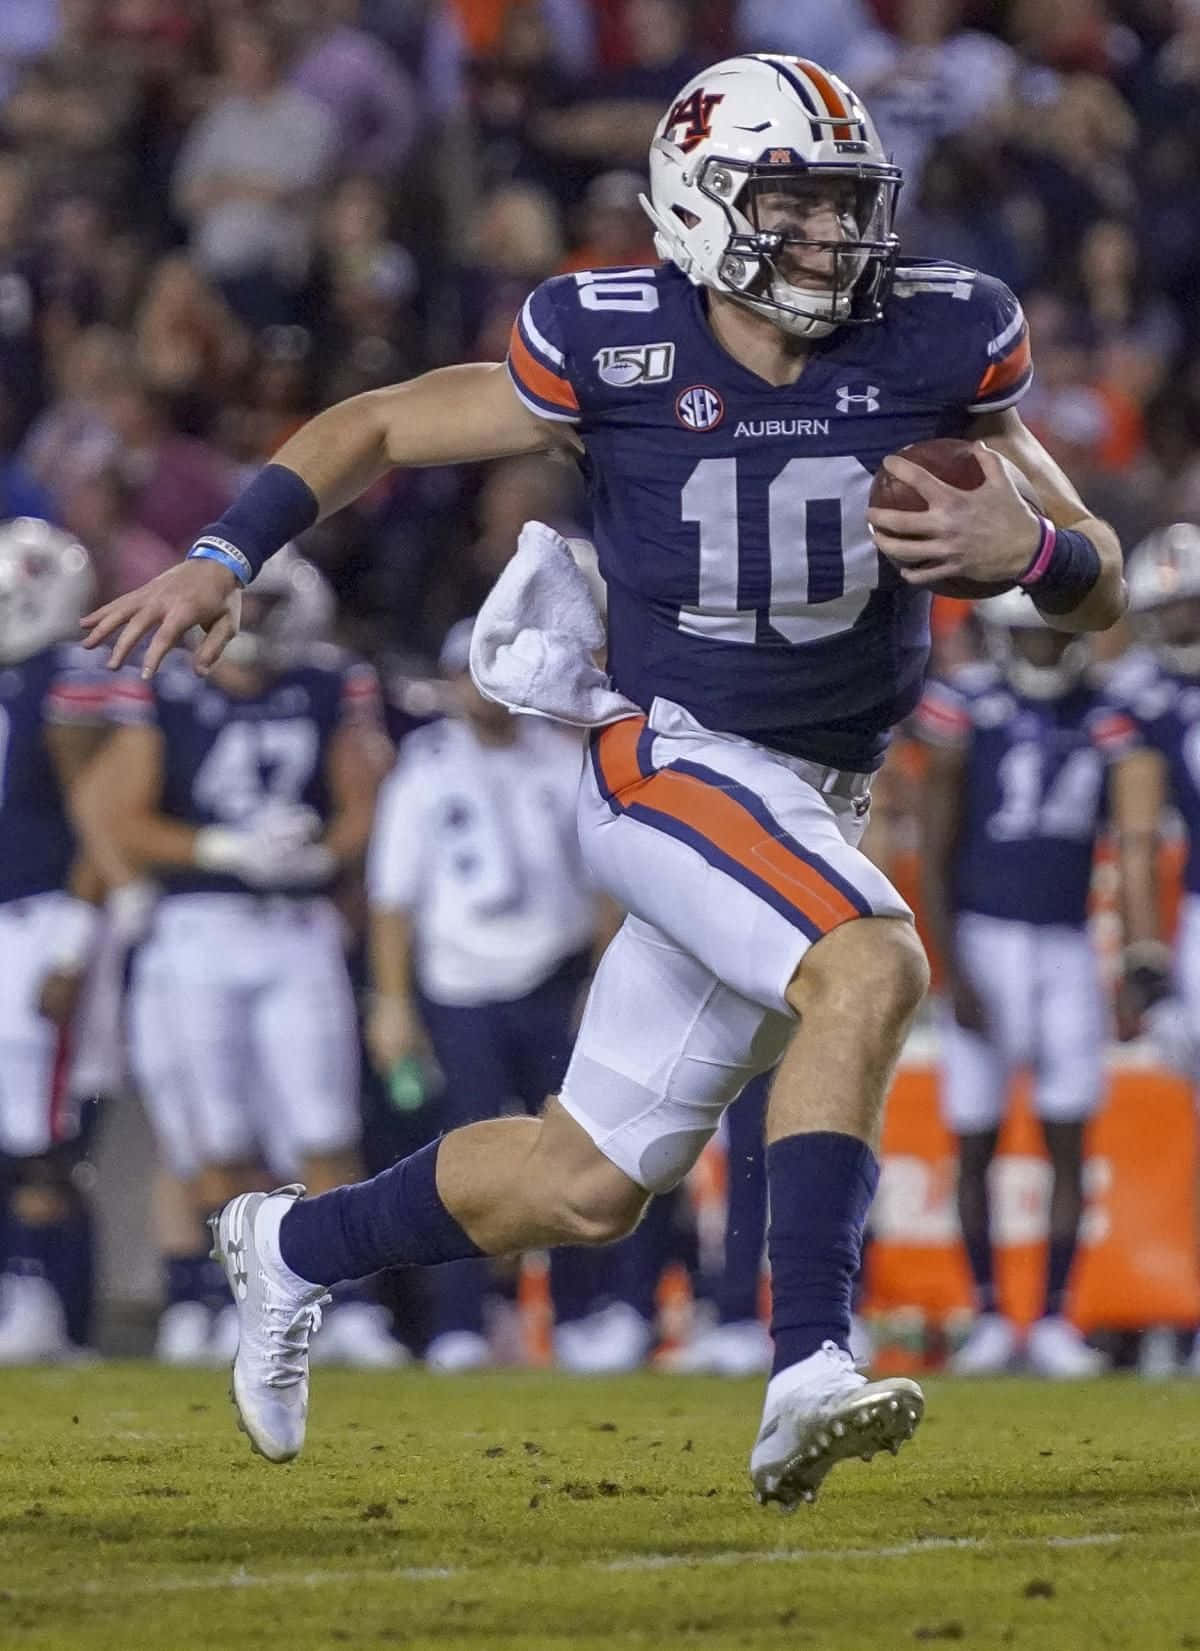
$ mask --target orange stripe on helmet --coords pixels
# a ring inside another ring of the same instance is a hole
[[[646,777],[637,759],[638,742],[645,725],[645,718],[630,718],[606,728],[597,741],[597,759],[606,788],[626,807],[637,803],[681,821],[789,903],[823,933],[863,913],[815,867],[772,834],[741,802],[720,788],[701,779],[666,768]]]
[[[544,366],[532,355],[521,336],[518,325],[514,323],[509,343],[509,358],[518,380],[536,395],[566,411],[579,412],[579,404],[575,393],[569,382]]]
[[[825,105],[827,113],[832,116],[846,117],[850,113],[841,95],[832,81],[822,68],[809,60],[795,58],[796,64],[812,83]],[[833,136],[836,141],[852,141],[853,135],[850,125],[838,125],[833,128]]]

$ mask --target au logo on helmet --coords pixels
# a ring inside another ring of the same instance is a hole
[[[672,109],[664,127],[664,136],[687,154],[711,134],[711,117],[713,108],[724,100],[724,94],[710,94],[699,88],[687,97],[678,101]],[[674,129],[681,125],[687,127],[681,138],[673,138]]]
[[[681,392],[676,399],[675,407],[677,419],[688,429],[700,432],[712,429],[721,423],[724,416],[724,405],[721,397],[716,391],[705,385],[694,385]]]

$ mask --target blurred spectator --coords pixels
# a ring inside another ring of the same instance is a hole
[[[310,0],[305,7],[313,33],[291,76],[291,84],[326,107],[337,125],[339,161],[344,169],[385,177],[399,173],[408,157],[418,129],[420,107],[417,89],[384,45],[361,27],[362,0]]]
[[[899,199],[902,214],[918,192],[925,163],[937,138],[969,132],[1006,100],[1017,68],[1014,53],[994,36],[961,28],[962,0],[899,0],[892,29],[872,29],[848,49],[842,71],[868,106],[884,144],[904,173],[906,188]]]
[[[834,5],[825,0],[737,0],[734,28],[738,50],[775,53],[784,52],[805,57],[841,75],[847,60],[859,37],[873,27],[874,16],[863,0],[840,0]]]
[[[59,30],[59,0],[6,0],[0,11],[0,104],[7,97],[25,64],[47,53],[53,46]]]
[[[15,448],[11,435],[13,420],[11,403],[0,383],[0,521],[19,516],[32,516],[56,521],[57,514],[52,496],[34,477]]]
[[[253,327],[294,319],[299,289],[307,276],[318,190],[333,170],[337,137],[335,123],[326,109],[307,94],[284,84],[281,40],[277,31],[260,18],[242,15],[227,22],[220,33],[221,65],[229,90],[191,127],[175,170],[174,191],[178,209],[191,226],[194,252],[200,268],[219,284],[232,307]]]
[[[354,174],[341,180],[321,218],[312,310],[322,366],[331,369],[362,349],[365,341],[376,341],[392,359],[390,378],[404,377],[418,366],[421,350],[413,307],[418,295],[419,274],[413,254],[389,235],[387,195],[379,180]]]
[[[472,233],[471,260],[459,273],[458,295],[464,355],[470,359],[501,360],[505,357],[512,322],[530,290],[559,267],[563,250],[559,217],[550,198],[534,186],[513,183],[500,189],[480,203]]]
[[[244,394],[224,409],[217,426],[224,450],[252,470],[262,464],[313,412],[312,337],[304,327],[292,325],[267,327],[258,337],[248,370]]]
[[[219,293],[209,286],[184,255],[174,254],[162,259],[154,269],[136,318],[135,329],[138,367],[150,387],[168,397],[178,423],[190,430],[200,429],[232,388],[250,356],[249,335]]]
[[[184,550],[208,524],[220,517],[235,493],[233,472],[225,459],[205,442],[176,434],[169,423],[166,402],[145,383],[132,376],[109,395],[105,409],[113,439],[113,454],[130,493],[130,519],[178,551]]]
[[[692,7],[688,0],[625,0],[622,16],[629,37],[630,55],[627,65],[610,70],[583,85],[566,108],[546,112],[532,124],[538,141],[545,149],[587,171],[630,164],[643,165],[653,131],[678,90],[711,61],[707,53],[697,52],[692,43]]]
[[[109,461],[87,475],[81,475],[65,492],[62,521],[90,551],[97,580],[96,601],[106,601],[156,576],[178,560],[178,552],[135,520],[132,514],[133,493],[116,463]]]
[[[127,336],[113,328],[99,324],[84,332],[62,363],[57,385],[58,393],[29,429],[21,453],[33,477],[50,490],[97,466],[111,449],[112,435],[107,416],[107,399],[125,383],[132,369],[132,351]]]
[[[649,265],[658,262],[651,227],[639,201],[639,195],[648,191],[648,181],[640,174],[627,171],[614,171],[599,175],[589,184],[577,215],[580,232],[580,243],[559,266],[562,273],[603,267]]]
[[[0,153],[0,384],[10,403],[14,439],[19,437],[41,403],[43,392],[42,324],[44,317],[44,293],[28,225],[30,176],[28,168],[17,155]]]

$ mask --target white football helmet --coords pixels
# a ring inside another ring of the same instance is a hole
[[[1063,697],[1079,685],[1092,659],[1091,642],[1086,636],[1058,631],[1041,615],[1030,597],[1019,587],[974,603],[974,611],[983,624],[986,650],[1015,692],[1027,699],[1050,700]]]
[[[320,571],[289,543],[270,558],[244,592],[242,627],[223,652],[222,659],[238,666],[279,671],[291,666],[307,648],[330,637],[336,613],[336,600],[331,586]]]
[[[1139,637],[1171,672],[1186,676],[1200,676],[1200,567],[1200,525],[1178,521],[1151,534],[1137,545],[1129,557],[1127,572],[1131,626]]]
[[[38,518],[20,517],[0,523],[0,664],[14,664],[61,640],[79,640],[79,620],[90,604],[95,590],[92,569],[87,550],[71,535]]]
[[[649,154],[650,198],[641,202],[656,229],[656,249],[694,282],[730,296],[796,336],[819,339],[843,325],[879,320],[899,246],[891,227],[902,173],[889,163],[869,114],[854,92],[836,76],[805,59],[773,54],[747,54],[717,63],[688,83],[658,126]],[[824,215],[832,233],[821,239],[790,231],[812,211],[814,196],[833,208]],[[806,256],[811,268],[792,268],[790,280],[784,266]],[[790,219],[785,196],[794,198]],[[768,195],[772,206],[759,212]]]

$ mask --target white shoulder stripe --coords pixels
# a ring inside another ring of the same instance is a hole
[[[989,356],[999,355],[1020,332],[1025,324],[1025,318],[1022,310],[1018,304],[1016,315],[1006,328],[989,343],[987,352]]]
[[[560,369],[564,366],[564,354],[547,340],[538,328],[533,318],[530,296],[526,301],[521,312],[521,320],[529,339],[541,354],[556,367]]]

